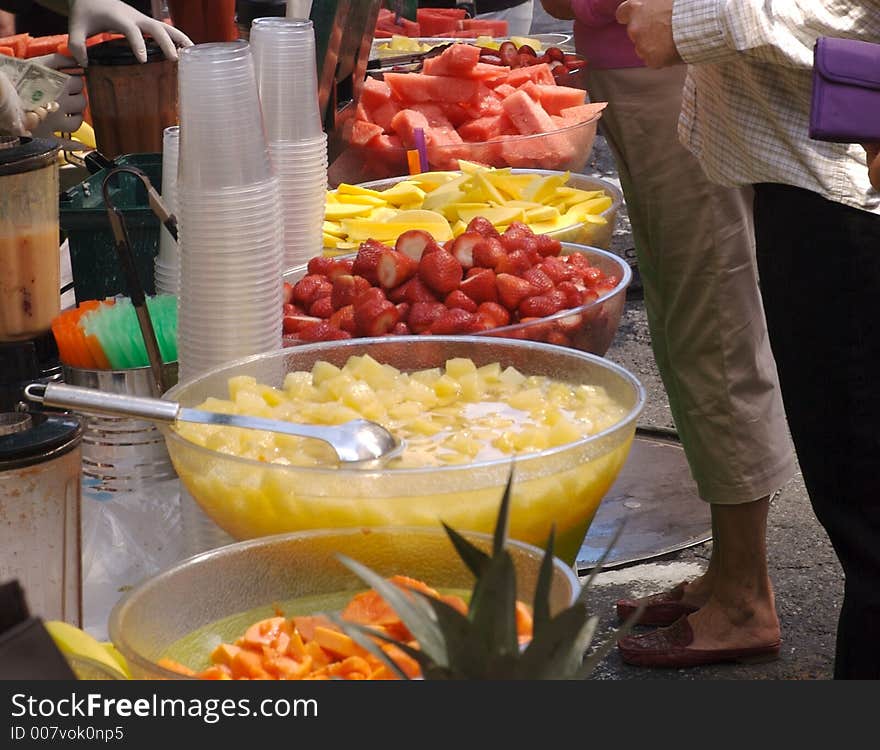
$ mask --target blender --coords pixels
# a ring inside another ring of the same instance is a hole
[[[34,612],[45,619],[81,624],[80,523],[82,425],[76,417],[55,413],[25,412],[22,404],[24,387],[32,382],[55,382],[63,376],[50,323],[60,313],[59,185],[58,146],[52,142],[35,138],[0,137],[0,580],[18,579]]]
[[[51,322],[60,310],[59,193],[58,146],[47,140],[15,137],[0,137],[0,413],[17,409],[24,386],[33,381],[47,382],[60,379],[61,372],[55,340],[51,333]]]

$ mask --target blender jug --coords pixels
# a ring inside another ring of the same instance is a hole
[[[0,137],[0,343],[17,342],[38,338],[49,332],[52,320],[60,311],[59,188],[58,162],[56,158],[58,147],[45,140],[13,137]]]
[[[34,614],[46,620],[63,620],[78,627],[82,625],[81,552],[80,510],[81,506],[81,448],[82,427],[77,419],[69,415],[15,412],[0,414],[0,580],[17,579],[23,587],[29,607]]]

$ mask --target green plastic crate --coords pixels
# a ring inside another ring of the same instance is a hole
[[[60,195],[60,225],[68,240],[75,297],[77,302],[129,293],[120,264],[101,189],[108,170],[101,170]],[[112,195],[114,205],[123,211],[141,283],[146,294],[155,294],[154,261],[159,249],[160,223],[149,206],[146,191],[141,182],[132,175],[121,174],[116,179]],[[161,153],[144,153],[121,156],[116,159],[118,166],[133,166],[144,172],[157,190],[161,191],[162,157]]]

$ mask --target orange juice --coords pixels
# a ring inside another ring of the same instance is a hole
[[[58,225],[47,224],[30,227],[14,234],[0,234],[0,341],[11,341],[27,339],[46,333],[50,329],[52,320],[60,311],[60,271]]]

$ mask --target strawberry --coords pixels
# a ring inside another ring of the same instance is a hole
[[[336,310],[329,319],[330,324],[352,334],[356,333],[357,329],[354,313],[354,306],[350,304]]]
[[[543,318],[565,309],[566,301],[565,294],[556,290],[547,293],[528,297],[521,302],[518,309],[521,319],[529,317]]]
[[[304,326],[321,322],[320,318],[304,315],[292,315],[286,316],[282,319],[282,329],[284,334],[293,334],[298,332]]]
[[[481,216],[478,216],[471,219],[467,226],[467,232],[476,232],[485,237],[499,238],[500,235],[495,227],[489,219]]]
[[[574,270],[560,258],[555,256],[550,256],[543,259],[538,266],[556,285],[564,281],[571,279],[574,275]]]
[[[493,324],[492,327],[501,327],[509,324],[511,317],[509,311],[501,305],[495,302],[484,302],[479,305],[478,312],[479,316],[484,316],[491,320]]]
[[[554,256],[559,256],[562,250],[561,243],[556,239],[544,234],[536,234],[538,252],[543,256],[547,257]]]
[[[561,282],[557,285],[556,289],[565,295],[566,303],[566,308],[572,308],[580,306],[582,303],[582,292],[576,285],[574,282],[566,280]]]
[[[475,267],[491,268],[496,268],[501,259],[507,256],[507,252],[499,238],[494,236],[488,236],[474,246],[473,251],[473,259]]]
[[[370,284],[364,277],[344,274],[336,277],[332,283],[332,288],[331,297],[333,308],[336,310],[351,304],[365,291],[370,288]]]
[[[395,305],[398,311],[400,320],[405,322],[408,318],[412,305],[408,302],[402,302]]]
[[[329,321],[322,320],[317,323],[307,325],[301,328],[297,335],[301,341],[310,342],[329,341],[333,340],[348,339],[352,337],[351,334],[333,326]]]
[[[502,257],[495,267],[495,271],[499,274],[503,273],[520,276],[527,270],[533,266],[532,261],[524,251],[517,249],[508,252],[504,257]]]
[[[332,285],[325,276],[313,274],[310,274],[305,276],[294,285],[292,294],[293,300],[303,308],[308,309],[314,301],[323,296],[329,296],[332,292]]]
[[[332,264],[332,259],[324,256],[317,256],[309,259],[307,266],[307,274],[313,274],[327,276],[327,273]]]
[[[519,244],[517,249],[525,254],[529,258],[531,265],[536,265],[542,261],[544,256],[538,250],[539,245],[537,237],[533,235],[531,236],[524,236],[519,239]]]
[[[419,265],[417,261],[405,254],[394,250],[389,250],[381,253],[377,264],[376,273],[380,286],[386,289],[392,289],[407,281],[415,275]]]
[[[475,265],[473,251],[476,244],[483,241],[483,236],[476,232],[467,231],[456,237],[452,245],[452,253],[464,269],[469,269]]]
[[[297,305],[289,303],[283,303],[283,316],[294,315],[304,315],[305,311]]]
[[[418,334],[422,333],[430,328],[431,324],[447,311],[446,306],[440,302],[416,302],[412,304],[408,318],[408,324],[412,332]]]
[[[470,333],[475,332],[479,327],[479,322],[477,318],[474,314],[462,309],[452,309],[446,311],[432,323],[429,330],[431,334],[440,335],[450,335]]]
[[[477,273],[469,276],[460,283],[459,290],[477,303],[497,301],[498,295],[495,272],[490,269],[479,269]]]
[[[352,274],[362,276],[368,280],[371,284],[378,284],[378,279],[376,273],[379,258],[384,251],[390,250],[390,248],[382,243],[372,239],[368,239],[361,244],[352,266]]]
[[[521,245],[521,240],[525,237],[532,237],[534,235],[529,227],[519,222],[512,222],[501,236],[501,242],[505,249],[509,252],[519,249]]]
[[[592,267],[589,260],[586,255],[581,252],[573,252],[563,258],[567,263],[570,266],[579,274],[583,270]]]
[[[283,304],[289,304],[293,302],[293,285],[286,281],[283,281]]]
[[[355,321],[358,333],[364,336],[373,337],[381,336],[388,333],[399,321],[399,313],[395,305],[387,300],[371,298],[362,303],[356,304],[354,308]]]
[[[356,308],[361,305],[370,302],[384,302],[388,301],[385,294],[384,290],[378,287],[369,287],[356,297],[353,303]]]
[[[393,302],[408,302],[412,303],[421,302],[434,302],[438,301],[436,296],[424,283],[417,275],[397,288],[388,291],[388,298]]]
[[[522,278],[526,279],[532,286],[536,294],[545,294],[554,288],[554,284],[551,278],[543,271],[536,267],[532,267],[522,273]]]
[[[331,259],[331,263],[326,272],[328,278],[332,283],[338,276],[345,275],[352,275],[352,271],[354,263],[354,258],[335,258]]]
[[[309,315],[315,317],[326,319],[332,315],[334,311],[331,296],[325,296],[317,299],[309,308]]]
[[[591,266],[581,269],[580,276],[588,288],[596,286],[603,278],[602,271],[595,267]]]
[[[452,254],[445,251],[436,251],[423,256],[419,263],[418,274],[425,284],[437,293],[445,295],[457,288],[462,279],[462,267],[460,263]]]
[[[432,252],[440,248],[434,239],[431,234],[423,230],[407,230],[398,236],[395,245],[395,250],[418,262],[426,252]]]
[[[444,300],[444,303],[448,309],[463,309],[474,314],[477,311],[478,305],[474,300],[458,288],[449,293]]]
[[[392,335],[411,335],[411,331],[406,323],[401,321],[396,323],[391,332]]]
[[[565,333],[559,330],[552,330],[547,334],[546,343],[557,345],[557,346],[570,347],[572,344],[570,337]]]
[[[521,302],[526,298],[535,295],[530,283],[526,280],[510,274],[501,273],[496,278],[499,301],[510,312],[516,311]]]

